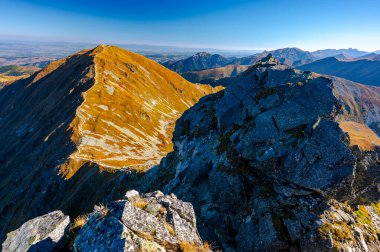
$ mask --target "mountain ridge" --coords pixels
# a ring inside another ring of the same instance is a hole
[[[326,74],[343,78],[356,82],[368,85],[376,86],[380,85],[380,73],[378,70],[380,66],[380,61],[374,60],[363,59],[353,60],[340,60],[335,57],[329,57],[307,64],[298,67],[299,69],[304,70],[308,70],[322,74]]]
[[[110,181],[127,178],[126,174],[140,172],[155,164],[172,149],[171,137],[175,120],[188,108],[204,95],[221,89],[203,85],[196,85],[188,82],[179,75],[144,57],[116,47],[102,45],[90,50],[85,50],[63,59],[51,63],[47,67],[28,78],[13,83],[0,91],[0,104],[2,108],[0,112],[0,141],[5,145],[0,151],[0,159],[2,164],[0,186],[0,213],[2,221],[0,233],[15,227],[23,220],[57,208],[69,213],[79,213],[92,204],[106,197],[108,190],[119,190],[106,187]],[[15,187],[8,191],[10,183]],[[89,191],[96,192],[91,195],[87,195]],[[19,181],[15,185],[10,181]],[[139,153],[138,158],[133,158]]]

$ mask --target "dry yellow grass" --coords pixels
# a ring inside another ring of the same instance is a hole
[[[0,74],[0,83],[2,83],[6,84],[6,85],[11,83],[22,78],[28,77],[26,76],[28,75],[16,76],[8,76]]]
[[[73,223],[72,224],[70,228],[70,232],[73,232],[77,230],[82,228],[87,222],[88,216],[88,214],[83,214],[85,215],[81,215],[75,218]]]
[[[77,150],[71,154],[67,162],[60,167],[60,171],[67,179],[71,177],[87,162],[91,162],[108,171],[127,167],[140,172],[145,170],[158,163],[162,157],[174,149],[171,140],[174,129],[175,122],[181,115],[186,110],[199,100],[203,96],[220,90],[222,88],[213,88],[207,85],[198,85],[190,83],[177,74],[155,62],[140,55],[112,46],[99,46],[91,53],[95,64],[95,84],[83,94],[84,101],[76,112],[76,116],[69,126],[73,133],[71,139],[77,146]]]
[[[136,198],[131,202],[133,206],[137,208],[144,209],[149,203],[146,199],[140,198]]]
[[[199,246],[193,243],[192,243],[185,241],[181,241],[179,242],[180,250],[182,252],[207,252],[212,251],[211,247],[210,247],[209,243],[205,242],[203,246]]]
[[[350,146],[354,146],[357,145],[362,150],[374,150],[375,145],[376,146],[380,146],[380,139],[375,132],[370,129],[370,128],[363,124],[351,121],[348,121],[344,122],[340,122],[339,124],[341,129],[345,132],[347,132],[350,137]]]
[[[164,222],[164,225],[165,227],[172,236],[175,236],[176,235],[174,227],[170,224],[166,222]]]
[[[109,212],[109,209],[106,205],[102,204],[98,205],[100,206],[95,206],[95,211],[99,213],[101,218],[105,217],[107,216]]]

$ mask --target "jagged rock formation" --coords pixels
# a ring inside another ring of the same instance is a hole
[[[112,180],[117,180],[126,173],[116,171],[142,171],[158,163],[162,157],[172,150],[171,137],[176,119],[203,96],[217,90],[205,85],[196,85],[188,82],[179,75],[142,56],[116,47],[103,45],[91,50],[85,50],[67,58],[56,61],[30,77],[16,82],[0,90],[0,178],[0,236],[18,227],[25,221],[39,215],[58,209],[72,214],[82,212],[105,197],[114,197],[113,193],[105,191],[115,189],[109,186]],[[99,174],[98,169],[105,170],[115,174]]]
[[[365,123],[368,113],[355,114],[349,107],[356,107],[363,112],[366,105],[362,103],[347,104],[361,99],[344,99],[336,93],[351,85],[335,79],[315,75],[309,72],[302,72],[278,63],[275,59],[268,57],[234,79],[233,84],[224,91],[205,97],[178,120],[173,138],[175,151],[167,156],[159,166],[149,171],[145,179],[158,187],[163,187],[164,192],[174,192],[181,199],[192,202],[197,216],[199,231],[204,239],[218,242],[225,251],[276,251],[280,250],[327,251],[338,249],[352,251],[378,250],[380,243],[376,235],[380,232],[378,222],[380,212],[375,202],[379,199],[378,186],[380,179],[378,153],[371,151],[363,151],[350,144],[350,137],[338,125],[350,116]],[[364,203],[368,206],[357,206]]]
[[[74,244],[74,251],[181,251],[185,248],[190,247],[195,251],[211,251],[208,247],[204,246],[196,227],[196,221],[194,211],[191,204],[177,199],[175,195],[165,195],[159,191],[141,195],[136,191],[129,191],[126,195],[126,199],[114,202],[106,207],[95,207],[95,211],[88,216],[87,222],[77,234]]]
[[[65,215],[60,211],[55,211],[28,221],[16,230],[7,234],[7,238],[2,245],[2,252],[11,252],[16,251],[21,252],[42,251],[46,252],[51,251],[57,251],[62,248],[65,243],[66,235],[68,232],[70,221],[70,217]]]

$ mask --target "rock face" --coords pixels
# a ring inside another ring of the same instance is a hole
[[[164,195],[162,192],[158,191],[141,195],[136,191],[131,191],[126,194],[125,199],[114,202],[106,207],[96,207],[93,213],[89,215],[87,222],[79,232],[74,243],[74,251],[178,251],[184,248],[184,246],[192,246],[193,251],[209,251],[209,248],[203,247],[203,243],[197,232],[195,214],[191,204],[177,199],[175,195]]]
[[[18,252],[27,251],[47,251],[57,251],[65,244],[65,240],[69,227],[70,220],[69,216],[64,215],[61,211],[55,211],[28,221],[16,230],[7,234],[7,238],[2,245],[2,252],[20,251]]]
[[[376,204],[358,207],[358,203],[376,202],[379,198],[378,185],[380,178],[380,167],[378,163],[378,153],[371,151],[361,151],[351,146],[349,137],[338,125],[354,111],[343,111],[342,107],[356,106],[360,109],[364,104],[344,104],[347,100],[338,96],[337,92],[343,84],[334,79],[317,76],[309,72],[302,72],[278,63],[274,58],[269,56],[233,80],[233,84],[223,91],[206,97],[185,113],[177,122],[173,139],[175,151],[167,156],[159,166],[149,171],[146,178],[152,184],[163,188],[164,192],[174,192],[178,197],[192,203],[196,212],[199,230],[204,239],[218,242],[225,251],[275,251],[280,250],[329,251],[333,249],[342,249],[346,251],[361,251],[380,247],[377,235],[380,231],[378,224],[379,212]],[[365,122],[365,115],[355,117]]]
[[[4,234],[16,228],[27,220],[48,212],[58,209],[71,214],[79,214],[106,197],[112,198],[116,195],[108,191],[116,188],[107,185],[113,181],[114,186],[127,171],[142,171],[156,164],[173,148],[171,139],[176,119],[203,96],[217,90],[205,85],[196,85],[188,82],[179,75],[144,57],[117,47],[101,45],[94,49],[82,51],[67,58],[56,61],[30,77],[16,82],[0,90],[0,236],[1,241]],[[99,169],[111,172],[99,174]]]

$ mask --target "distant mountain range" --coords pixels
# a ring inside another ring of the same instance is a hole
[[[285,48],[271,51],[266,51],[249,56],[238,58],[226,58],[218,54],[213,54],[202,52],[194,55],[188,58],[175,61],[164,62],[163,65],[172,70],[181,74],[189,81],[205,83],[210,83],[221,78],[235,76],[243,70],[246,70],[249,66],[254,64],[269,54],[271,54],[282,63],[291,66],[297,66],[308,63],[316,60],[312,53],[296,48]]]
[[[307,70],[322,74],[332,75],[368,85],[380,86],[380,61],[375,59],[379,59],[379,54],[371,57],[372,60],[367,59],[351,60],[341,60],[335,57],[331,57],[323,59],[298,67],[298,69],[303,70]]]
[[[318,59],[319,59],[336,56],[339,55],[347,55],[354,58],[357,58],[362,56],[368,54],[368,52],[350,48],[348,49],[329,49],[319,50],[312,52],[313,56]]]
[[[236,75],[270,54],[280,62],[280,63],[306,70],[314,71],[323,74],[327,74],[334,75],[365,84],[376,85],[380,84],[377,68],[380,60],[380,55],[354,49],[329,49],[312,52],[305,51],[298,48],[284,48],[271,51],[265,51],[253,55],[240,58],[226,58],[221,55],[202,52],[187,58],[174,61],[173,60],[161,63],[170,69],[179,73],[188,80],[194,82],[213,84],[218,80]]]

